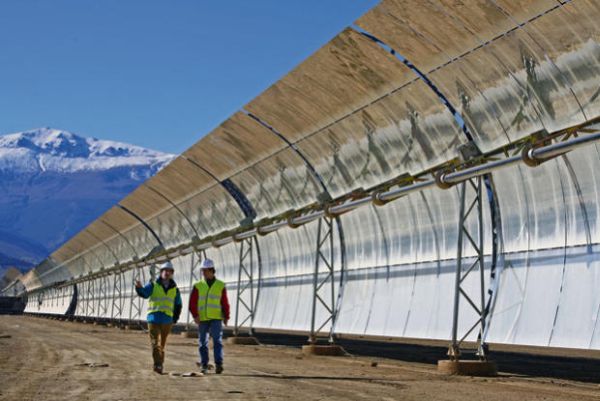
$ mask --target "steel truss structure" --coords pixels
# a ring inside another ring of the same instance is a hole
[[[192,262],[190,266],[190,272],[188,284],[189,291],[191,292],[195,283],[199,281],[203,277],[199,273],[199,268],[203,260],[207,258],[205,250],[202,250],[194,254],[195,258]],[[191,314],[188,309],[186,320],[186,328],[189,332],[195,330],[195,326],[193,320],[190,318]]]
[[[239,335],[242,327],[247,327],[249,336],[253,336],[253,324],[259,297],[261,278],[261,263],[260,250],[257,239],[251,236],[251,238],[243,239],[239,242],[239,262],[236,292],[236,303],[233,332],[235,336]]]
[[[478,358],[487,359],[487,341],[600,349],[600,299],[591,288],[598,286],[599,220],[596,206],[600,200],[596,176],[600,163],[596,150],[600,136],[600,98],[597,94],[600,66],[597,62],[600,9],[593,1],[546,2],[529,0],[519,6],[505,0],[449,6],[448,2],[408,0],[401,8],[396,0],[384,0],[266,91],[239,110],[156,175],[6,290],[18,288],[29,294],[28,311],[58,313],[71,303],[59,301],[76,293],[76,316],[104,318],[135,324],[143,319],[143,304],[131,287],[131,280],[145,277],[145,269],[171,259],[186,275],[191,262],[188,291],[198,278],[197,266],[208,251],[222,270],[224,282],[236,289],[234,332],[264,328],[310,332],[310,342],[343,334],[450,339],[449,356],[458,360],[465,342],[476,341]],[[540,281],[552,301],[533,305]]]
[[[319,337],[327,325],[330,327],[326,335],[328,342],[333,344],[334,340],[334,330],[338,308],[336,301],[336,273],[338,273],[338,279],[341,284],[344,270],[336,271],[335,244],[334,245],[335,227],[336,222],[334,217],[323,217],[318,220],[315,253],[315,265],[313,277],[312,306],[311,324],[310,328],[309,343],[317,343]],[[324,311],[319,313],[318,308]]]
[[[461,354],[460,346],[473,330],[478,329],[476,356],[483,360],[487,359],[487,346],[483,339],[489,310],[489,305],[486,300],[485,269],[483,203],[483,177],[476,177],[460,183],[460,207],[457,252],[457,261],[455,277],[453,314],[451,343],[447,355],[453,360],[458,360]],[[463,335],[459,337],[459,310],[461,298],[465,300],[470,307],[476,312],[478,318],[472,326],[467,329]],[[469,286],[465,286],[465,280],[472,274],[477,274],[477,279],[479,291],[472,291]],[[475,254],[474,258],[464,257],[465,247]]]

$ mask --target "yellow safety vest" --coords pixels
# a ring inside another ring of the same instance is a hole
[[[177,288],[175,287],[170,288],[166,293],[161,285],[154,281],[153,290],[151,294],[149,299],[148,314],[159,312],[163,312],[168,316],[173,317],[174,306],[177,292]]]
[[[223,319],[221,301],[222,292],[225,287],[225,283],[219,280],[215,279],[215,281],[210,288],[204,279],[196,283],[194,287],[198,290],[198,313],[201,321],[216,320]]]

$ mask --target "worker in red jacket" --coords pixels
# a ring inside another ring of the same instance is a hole
[[[210,259],[205,259],[202,263],[201,267],[203,279],[195,284],[190,297],[189,305],[189,309],[195,321],[199,326],[199,344],[200,362],[202,373],[207,373],[208,369],[209,357],[208,345],[209,343],[209,333],[213,340],[214,356],[216,367],[216,373],[219,374],[223,372],[223,360],[224,356],[222,338],[222,323],[227,324],[230,317],[230,309],[225,286],[225,283],[219,280],[215,276],[215,269],[214,262]]]

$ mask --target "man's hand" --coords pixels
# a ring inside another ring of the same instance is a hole
[[[200,320],[198,316],[197,316],[195,317],[194,318],[194,322],[199,325],[200,324]]]
[[[228,325],[228,321],[229,320],[225,319],[223,321],[224,326],[227,326]]]
[[[135,280],[135,284],[134,282],[135,288],[142,288],[142,284],[139,280]]]

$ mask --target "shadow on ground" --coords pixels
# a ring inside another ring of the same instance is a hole
[[[572,380],[591,383],[600,383],[600,359],[576,357],[538,355],[518,352],[496,351],[492,349],[491,358],[497,362],[499,370],[502,374]],[[438,360],[446,358],[447,348],[437,346],[393,343],[358,340],[341,339],[338,343],[349,353],[354,355],[391,358],[407,362],[413,362],[431,364],[437,364]],[[257,333],[256,336],[262,344],[297,346],[306,345],[306,336],[265,333]]]

